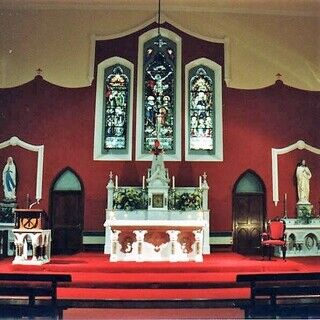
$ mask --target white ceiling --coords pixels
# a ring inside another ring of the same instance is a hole
[[[237,13],[286,15],[309,16],[320,16],[320,0],[161,0],[161,11],[189,11],[214,12]],[[0,0],[0,7],[16,9],[16,8],[61,9],[100,9],[117,10],[121,9],[134,10],[138,10],[157,11],[158,7],[158,0]]]

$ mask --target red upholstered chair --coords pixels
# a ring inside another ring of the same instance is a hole
[[[286,225],[284,220],[277,218],[276,219],[270,220],[267,227],[267,232],[262,234],[261,244],[263,257],[264,260],[264,256],[265,250],[266,248],[268,251],[269,256],[269,260],[271,260],[271,256],[272,248],[278,246],[280,246],[282,251],[284,261],[286,258],[286,235],[285,233]]]

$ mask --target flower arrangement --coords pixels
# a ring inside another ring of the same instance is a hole
[[[198,210],[202,208],[202,191],[201,189],[197,189],[193,192],[185,192],[180,194],[173,191],[169,194],[169,209],[179,210],[183,211],[192,210]]]
[[[312,209],[312,207],[306,206],[301,206],[299,209],[298,217],[297,219],[297,223],[306,224],[310,224],[313,218]]]
[[[118,188],[116,192],[114,193],[113,198],[114,209],[124,210],[133,211],[131,210],[142,209],[146,209],[147,207],[147,196],[144,190],[131,188]]]

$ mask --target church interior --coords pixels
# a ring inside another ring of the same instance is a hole
[[[255,1],[201,0],[0,0],[0,165],[2,173],[2,192],[0,196],[0,311],[1,317],[39,315],[69,319],[179,319],[320,317],[320,137],[319,132],[320,92],[320,2],[316,0]],[[40,289],[38,281],[49,281],[49,290]],[[36,296],[49,296],[52,304]]]

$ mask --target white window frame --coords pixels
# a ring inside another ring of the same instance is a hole
[[[185,67],[185,161],[223,161],[223,135],[222,102],[222,67],[218,64],[213,61],[206,58],[199,58],[188,63]],[[215,109],[215,119],[214,123],[215,127],[215,154],[191,154],[189,151],[189,130],[190,126],[189,119],[189,74],[192,68],[203,65],[210,69],[214,71],[214,89],[215,103],[214,101]]]
[[[94,146],[93,155],[93,159],[99,161],[121,161],[132,160],[132,124],[133,102],[133,98],[134,66],[131,62],[125,59],[120,57],[114,56],[103,61],[98,64],[97,71],[96,96],[95,113]],[[128,140],[128,146],[127,148],[128,152],[124,154],[104,154],[102,148],[102,143],[103,123],[102,123],[104,108],[104,75],[105,69],[116,64],[119,64],[124,66],[130,70],[130,81],[129,112],[127,120]]]

